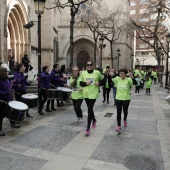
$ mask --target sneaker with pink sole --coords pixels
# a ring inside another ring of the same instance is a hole
[[[125,119],[124,123],[124,127],[127,127],[127,121]]]
[[[117,126],[116,131],[117,132],[121,132],[121,126]]]
[[[83,133],[87,136],[91,135],[90,134],[90,129],[85,129],[87,130]]]
[[[92,122],[92,126],[90,127],[95,128],[96,126],[97,120],[96,120]]]

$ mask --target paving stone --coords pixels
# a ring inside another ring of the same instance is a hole
[[[170,119],[170,109],[163,109],[163,112],[166,118],[169,119]]]
[[[17,154],[0,150],[0,169],[3,170],[21,170],[19,169],[25,170],[29,170],[33,168],[39,169],[47,163],[47,161],[42,159],[26,156],[19,154]]]
[[[156,121],[150,121],[136,120],[132,120],[128,119],[128,127],[126,128],[122,127],[122,128],[122,132],[126,133],[139,134],[145,134],[154,135],[158,135],[158,133]],[[116,122],[114,122],[114,124],[110,127],[109,131],[115,131],[116,127]],[[122,122],[122,126],[123,126],[123,120]],[[147,131],[146,129],[147,126]]]
[[[60,129],[52,127],[40,126],[38,126],[32,130],[10,141],[12,143],[23,145],[27,146],[44,150],[51,152],[57,152],[73,139],[79,132],[75,131],[68,130],[64,129]]]
[[[154,158],[158,161],[160,168],[159,170],[163,170],[163,162],[161,154],[160,141],[158,140],[148,138],[144,137],[136,136],[135,135],[130,138],[122,137],[121,134],[120,135],[114,136],[106,135],[98,146],[97,148],[91,157],[91,159],[94,159],[108,162],[120,164],[124,164],[124,162],[126,158],[128,155],[137,154],[144,154]]]

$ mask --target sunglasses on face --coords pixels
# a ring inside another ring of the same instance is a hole
[[[87,66],[92,66],[92,64],[87,64]]]
[[[79,71],[77,70],[72,70],[75,71]]]

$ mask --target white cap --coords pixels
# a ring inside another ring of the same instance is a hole
[[[5,63],[1,64],[2,69],[3,68],[6,68],[8,72],[9,71],[10,71],[8,64]]]

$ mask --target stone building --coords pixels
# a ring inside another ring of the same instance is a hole
[[[20,62],[24,54],[28,54],[31,62],[31,63],[36,71],[38,66],[37,46],[38,48],[37,21],[37,14],[35,14],[34,1],[32,0],[0,0],[0,61],[7,62],[10,56],[14,56],[16,60]],[[55,8],[50,10],[45,9],[42,15],[41,20],[41,45],[42,53],[41,59],[42,65],[49,65],[51,69],[54,63],[64,64],[68,67],[69,63],[70,49],[69,45],[70,29],[69,27],[70,23],[70,12],[69,8]],[[93,55],[94,51],[94,43],[93,34],[87,29],[74,28],[74,49],[73,64],[80,66],[89,58],[94,59]],[[114,42],[113,47],[114,67],[117,67],[117,50],[119,47],[121,55],[119,59],[119,66],[120,68],[126,65],[129,68],[131,68],[131,55],[133,50],[132,47],[132,39],[129,35],[128,32],[124,31],[119,38],[119,39]],[[128,17],[129,13],[129,5],[128,1],[124,0],[119,1],[115,0],[102,0],[109,6],[110,10],[115,10],[123,3],[121,9]],[[111,59],[110,46],[109,42],[105,40],[106,48],[104,48],[102,53],[103,57],[102,59],[103,67],[107,64],[111,65]],[[97,49],[97,60],[96,64],[100,65],[100,50],[98,44]],[[34,26],[28,29],[22,27],[29,22],[33,20]],[[50,0],[46,0],[46,8],[51,7],[56,0],[52,1]],[[62,3],[65,1],[61,1]]]

